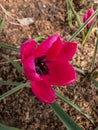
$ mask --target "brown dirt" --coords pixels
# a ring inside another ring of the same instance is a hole
[[[65,0],[35,0],[2,0],[0,2],[7,11],[14,14],[19,18],[23,18],[32,17],[35,22],[28,26],[22,26],[14,25],[8,22],[17,22],[14,18],[14,20],[8,17],[6,18],[4,26],[2,35],[0,37],[0,43],[5,43],[19,47],[24,40],[31,38],[35,38],[39,36],[44,36],[46,37],[52,34],[59,34],[63,37],[66,36],[66,41],[74,33],[77,28],[77,24],[75,18],[73,17],[73,26],[69,27],[67,19],[66,3]],[[20,128],[23,130],[66,130],[66,129],[58,118],[50,107],[38,101],[29,88],[25,88],[22,92],[14,94],[6,98],[0,102],[0,123]],[[58,99],[57,98],[57,102],[62,105],[63,109],[70,115],[83,130],[94,130],[98,125],[98,89],[95,88],[91,81],[87,81],[80,84],[80,81],[83,80],[83,76],[77,74],[77,81],[72,85],[68,87],[60,89],[58,87],[57,90],[63,94],[79,106],[95,119],[97,125],[95,126],[81,114],[65,103]],[[79,43],[77,53],[72,62],[72,64],[81,68],[84,70],[89,70],[92,61],[92,57],[94,49],[94,41],[95,37],[93,32],[91,36],[84,47],[81,46],[81,36],[79,35],[75,40]],[[0,48],[0,61],[1,59],[0,68],[0,80],[15,81],[21,81],[26,80],[24,76],[18,73],[16,69],[9,64],[2,63],[5,61],[1,56],[5,54],[9,55],[15,59],[19,58],[19,54]],[[74,6],[78,13],[81,18],[82,18],[84,12],[92,6],[96,9],[97,5],[88,0],[84,4],[80,4],[76,1],[74,1]],[[11,86],[0,86],[0,95],[13,87]],[[0,8],[0,18],[4,17],[4,12]]]

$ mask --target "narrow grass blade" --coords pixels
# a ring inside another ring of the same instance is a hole
[[[72,13],[71,8],[68,12],[69,14],[68,19],[69,25],[72,25]]]
[[[72,12],[69,6],[68,0],[66,0],[67,11],[68,17],[68,21],[69,25],[72,25]],[[71,1],[72,3],[72,0]]]
[[[23,71],[23,69],[21,65],[20,65],[16,62],[7,56],[6,55],[2,55],[3,57],[4,58],[14,66],[19,72]]]
[[[91,75],[94,79],[98,78],[98,71],[94,71],[96,72],[92,72],[94,73]]]
[[[69,0],[68,1],[69,5],[74,15],[75,16],[79,26],[79,28],[82,24],[79,17],[77,13],[74,9],[72,5],[72,2]]]
[[[0,123],[0,130],[20,130],[20,129],[12,127],[9,127]]]
[[[62,108],[55,102],[52,104],[49,105],[53,108],[53,109],[59,118],[63,123],[67,129],[68,130],[82,130],[69,116],[66,112],[64,112]]]
[[[29,85],[29,83],[23,83],[25,84],[18,85],[18,86],[13,88],[2,95],[0,96],[0,100],[4,99],[5,97],[9,96],[23,88],[27,86],[25,85]]]
[[[71,106],[78,111],[88,119],[94,124],[95,124],[94,121],[91,116],[90,116],[84,111],[71,101],[63,96],[55,90],[57,96]]]
[[[90,33],[92,30],[95,24],[94,22],[93,24],[88,30],[85,37],[84,38],[82,42],[82,46],[84,46],[86,42],[86,41],[88,38],[90,34]]]
[[[85,72],[81,69],[77,67],[74,67],[75,70],[79,73],[83,75],[85,75]]]
[[[1,47],[12,50],[13,51],[19,52],[19,48],[14,47],[16,46],[9,45],[2,43],[0,43],[0,47]]]
[[[16,82],[4,81],[0,81],[0,85],[14,85],[12,86],[17,85],[23,84],[20,82]]]
[[[94,84],[97,89],[98,87],[98,81],[95,80],[94,77],[91,77],[91,79]]]
[[[2,30],[4,22],[5,19],[1,19],[0,22],[0,32],[1,34]]]
[[[80,28],[70,37],[68,41],[72,41],[82,30],[86,27],[89,21],[95,18],[98,14],[98,9],[93,13],[95,14],[91,15],[85,23],[80,26],[82,27],[78,27]],[[63,41],[65,38],[66,37],[63,37]]]
[[[71,9],[71,10],[73,13],[76,19],[79,26],[80,28],[82,24],[80,19],[77,13],[74,9],[72,5],[72,2],[69,0],[68,1],[68,3]],[[84,31],[81,32],[83,39],[84,37]]]
[[[96,56],[98,48],[98,29],[96,32],[97,38],[95,40],[95,44],[96,44],[93,56],[92,62],[91,71],[94,69],[96,60]]]

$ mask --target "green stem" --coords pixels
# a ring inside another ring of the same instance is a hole
[[[69,25],[72,25],[72,11],[69,6],[68,0],[66,0],[67,10],[68,17],[68,21]],[[72,0],[71,0],[71,2],[72,4]]]
[[[3,28],[3,27],[5,19],[5,16],[4,18],[0,20],[0,36]]]
[[[82,42],[82,46],[84,46],[84,44],[85,44],[87,39],[88,39],[89,36],[91,31],[95,24],[95,21],[90,28],[88,30],[85,37],[84,38]]]
[[[96,44],[93,57],[92,62],[91,71],[92,73],[93,68],[94,70],[96,59],[96,55],[98,47],[98,35],[96,32],[97,35],[96,41],[95,39]],[[97,33],[98,30],[96,31]]]

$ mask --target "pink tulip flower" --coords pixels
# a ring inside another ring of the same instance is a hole
[[[40,44],[38,47],[37,44],[34,40],[29,40],[23,43],[21,46],[20,50],[22,63],[24,68],[24,72],[26,76],[30,81],[32,89],[33,92],[38,99],[43,102],[49,104],[54,102],[56,97],[55,93],[52,87],[54,85],[59,86],[63,86],[68,85],[72,83],[76,80],[76,73],[73,67],[69,64],[69,60],[71,60],[75,53],[76,52],[77,44],[73,42],[63,42],[60,37],[59,35],[53,35],[51,36]]]
[[[93,9],[89,9],[87,13],[84,15],[83,22],[87,22],[86,21],[92,14],[94,14],[94,10]],[[91,26],[94,20],[91,20],[87,25],[88,28]]]

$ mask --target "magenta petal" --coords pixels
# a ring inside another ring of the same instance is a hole
[[[49,59],[55,59],[62,49],[63,48],[63,44],[64,44],[59,36],[58,37],[54,43],[53,43],[52,47],[48,50],[46,54],[48,60]]]
[[[85,22],[93,13],[94,15],[94,10],[93,9],[89,9],[87,13],[85,14],[83,18],[83,22]],[[93,21],[92,19],[87,25],[88,28],[92,25]]]
[[[68,61],[71,60],[74,55],[76,52],[77,47],[77,43],[71,42],[64,42],[64,44],[62,48],[57,57],[61,60],[66,61],[64,60]]]
[[[36,42],[34,40],[30,39],[31,40],[28,40],[21,45],[20,49],[20,53],[22,61],[23,63],[24,61],[24,60],[28,58],[30,56],[31,56],[36,46]]]
[[[51,88],[50,84],[46,83],[48,82],[40,81],[31,81],[32,90],[36,97],[42,102],[49,104],[54,102],[56,97],[53,89]]]
[[[67,85],[73,83],[76,79],[76,73],[74,69],[68,62],[58,61],[53,61],[55,62],[51,62],[49,65],[49,75],[44,76],[44,79],[51,83],[51,84],[56,85]]]
[[[86,22],[87,18],[88,18],[86,13],[83,18],[83,22]]]
[[[23,66],[24,64],[24,70],[26,77],[30,80],[41,80],[41,77],[36,73],[35,64],[35,58],[32,56],[30,57],[24,61]]]
[[[46,55],[47,52],[57,40],[59,36],[60,35],[53,35],[51,36],[40,44],[36,50],[35,49],[34,54],[37,58],[38,57],[45,55]]]

